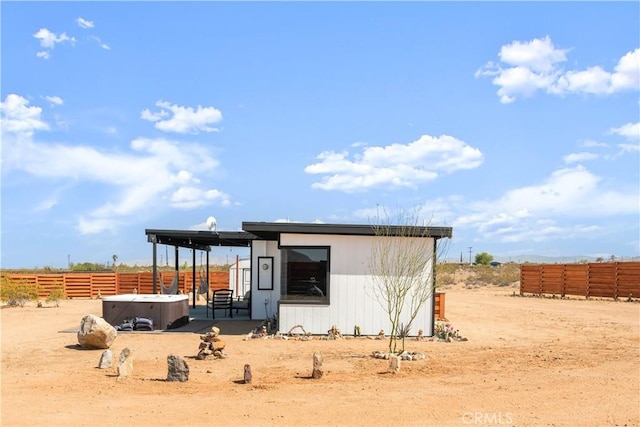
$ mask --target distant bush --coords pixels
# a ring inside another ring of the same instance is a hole
[[[51,290],[49,294],[46,299],[46,302],[51,303],[55,303],[55,307],[59,307],[59,303],[61,299],[62,300],[66,298],[66,296],[63,285],[61,284],[56,284]]]
[[[475,259],[475,263],[481,265],[488,265],[493,261],[494,257],[490,254],[486,252],[484,252],[476,254]]]
[[[4,302],[13,307],[18,306],[23,307],[28,301],[34,301],[38,299],[38,287],[36,284],[32,284],[22,280],[18,281],[13,280],[7,277],[3,277],[0,283],[0,301]]]
[[[436,265],[436,289],[441,288],[444,286],[456,284],[455,274],[459,266],[458,264],[453,264],[441,263]]]
[[[519,265],[507,263],[509,264],[503,264],[499,267],[495,267],[480,265],[473,267],[473,274],[469,279],[469,284],[482,286],[484,285],[507,286],[520,280],[520,270]]]
[[[71,264],[71,270],[75,272],[83,272],[100,271],[104,271],[108,269],[104,264],[85,262],[81,263]]]

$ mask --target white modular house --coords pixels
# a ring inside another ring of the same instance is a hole
[[[389,334],[391,326],[383,301],[374,291],[375,278],[371,271],[372,253],[376,240],[381,237],[374,225],[267,222],[242,222],[242,232],[226,232],[146,230],[150,242],[157,243],[208,250],[209,246],[248,246],[250,250],[250,279],[251,301],[250,318],[255,319],[276,318],[279,332],[286,333],[299,324],[311,334],[324,334],[335,325],[344,333],[352,333],[357,326],[362,335],[376,335],[382,330]],[[435,290],[435,265],[438,239],[452,237],[452,227],[424,227],[388,226],[383,237],[390,239],[426,239],[430,258],[422,280]],[[427,335],[433,335],[435,291],[430,297],[417,314],[410,334],[415,335],[420,328]],[[403,310],[400,322],[406,323],[409,310]],[[408,227],[413,232],[406,234]]]
[[[242,229],[258,237],[251,242],[252,285],[253,317],[270,317],[276,314],[279,332],[285,333],[300,324],[305,330],[314,334],[325,334],[332,326],[336,326],[344,333],[353,331],[357,325],[362,335],[377,335],[381,329],[389,333],[391,328],[387,313],[373,290],[374,282],[369,269],[374,241],[380,237],[372,225],[282,223],[245,222]],[[433,287],[435,279],[434,273],[437,239],[452,236],[452,229],[448,227],[418,227],[418,231],[410,235],[419,237],[393,236],[393,228],[383,237],[395,239],[429,239],[433,253],[425,277]],[[428,335],[433,332],[434,308],[434,292],[415,318],[413,334],[420,328]],[[404,230],[408,227],[397,228]]]

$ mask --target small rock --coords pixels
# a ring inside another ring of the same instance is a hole
[[[124,348],[121,352],[119,356],[118,371],[118,377],[123,378],[129,375],[133,370],[133,354],[129,348]]]
[[[98,368],[103,369],[107,369],[112,367],[113,354],[111,350],[104,350],[102,354],[100,359]]]
[[[244,383],[247,384],[251,383],[252,381],[252,377],[251,368],[249,364],[245,364],[244,367]]]
[[[389,357],[389,372],[394,373],[394,374],[398,372],[399,372],[401,364],[401,360],[400,356],[394,355],[390,356]]]
[[[188,365],[185,360],[178,356],[174,355],[169,355],[167,358],[168,368],[168,372],[166,381],[173,382],[175,381],[184,382],[188,381],[189,377],[189,369]]]
[[[313,356],[313,367],[312,378],[317,379],[321,378],[323,375],[322,357],[321,353],[314,353]]]
[[[226,346],[226,342],[222,340],[219,340],[214,342],[213,341],[212,346],[213,350],[216,351],[223,350]]]

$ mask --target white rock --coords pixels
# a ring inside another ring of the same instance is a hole
[[[116,339],[117,335],[117,330],[102,318],[94,315],[86,315],[81,322],[80,329],[77,334],[78,342],[82,348],[96,349],[108,349]]]
[[[118,378],[123,378],[129,375],[133,370],[133,354],[129,348],[124,348],[121,352],[119,356],[118,371]]]

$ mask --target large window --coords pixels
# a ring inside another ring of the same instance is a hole
[[[329,303],[329,247],[281,247],[282,262],[281,269],[282,274],[281,283],[281,302],[296,301]]]

